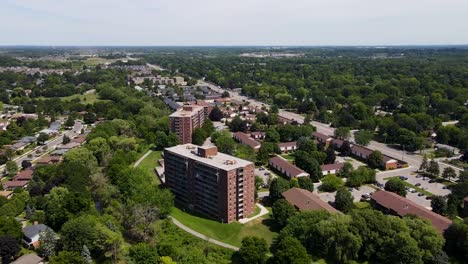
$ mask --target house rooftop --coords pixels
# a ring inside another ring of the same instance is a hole
[[[184,106],[180,108],[175,112],[170,115],[169,117],[188,117],[196,115],[200,111],[204,110],[202,106],[191,105],[189,106]]]
[[[33,170],[30,168],[28,168],[16,174],[13,178],[13,180],[20,180],[18,181],[25,180],[31,180],[33,176]]]
[[[291,204],[295,206],[299,211],[320,210],[325,210],[332,213],[339,212],[335,208],[330,205],[322,200],[321,200],[319,196],[307,190],[299,188],[292,188],[282,193],[283,197]]]
[[[37,264],[42,263],[42,258],[40,257],[35,253],[30,253],[20,257],[16,260],[10,263],[13,264]]]
[[[23,228],[23,232],[24,236],[30,239],[34,238],[37,235],[41,232],[45,230],[50,227],[43,224],[37,224],[33,225],[27,226]]]
[[[222,153],[216,151],[216,154],[206,158],[199,155],[199,149],[206,150],[213,147],[202,147],[192,144],[186,144],[182,145],[178,145],[173,147],[167,148],[165,150],[174,154],[195,160],[206,165],[228,171],[231,170],[244,167],[248,165],[252,164],[252,162]]]
[[[234,138],[239,141],[243,144],[247,145],[253,148],[258,148],[262,145],[259,142],[253,139],[246,134],[242,132],[237,132],[233,134],[233,136]]]
[[[301,169],[297,167],[281,157],[277,156],[272,158],[269,161],[269,163],[274,165],[275,166],[282,168],[283,171],[287,174],[291,175],[291,177],[295,177],[303,175],[305,176],[307,173]]]
[[[344,164],[345,163],[332,163],[334,164],[329,164],[321,165],[321,169],[322,171],[326,171],[339,170],[343,168]]]
[[[434,227],[442,233],[444,231],[451,225],[452,221],[449,219],[443,216],[433,212],[420,205],[415,203],[410,200],[392,192],[384,191],[380,190],[371,195],[371,200],[372,200],[381,206],[394,212],[400,216],[411,215],[415,215],[430,221]]]

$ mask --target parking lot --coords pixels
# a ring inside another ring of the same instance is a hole
[[[254,173],[255,171],[255,175],[261,177],[266,185],[269,186],[270,181],[274,178],[278,176],[275,174],[267,168],[266,169],[263,165],[262,167],[256,167]]]
[[[354,201],[354,202],[358,202],[361,201],[362,195],[369,194],[370,194],[376,191],[375,189],[366,185],[364,185],[358,188],[350,188],[351,194],[353,195]],[[314,193],[317,193],[322,200],[328,202],[334,202],[335,198],[336,192],[323,192],[319,193],[317,190],[320,185],[320,183],[316,183],[318,184],[314,184]]]

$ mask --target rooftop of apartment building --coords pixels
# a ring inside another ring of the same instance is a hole
[[[198,112],[204,110],[203,106],[191,105],[189,106],[184,106],[180,108],[176,111],[169,116],[171,117],[187,117],[196,115]]]
[[[167,148],[165,150],[175,154],[186,157],[207,165],[213,167],[228,171],[231,170],[247,166],[247,165],[252,164],[252,162],[234,157],[223,153],[218,152],[216,147],[208,146],[210,147],[203,146],[199,146],[192,144],[185,144]]]

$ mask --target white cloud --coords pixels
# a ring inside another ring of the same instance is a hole
[[[366,44],[445,44],[468,43],[468,1],[459,0],[288,0],[127,0],[2,0],[0,4],[0,44],[110,45],[284,45],[327,45]]]

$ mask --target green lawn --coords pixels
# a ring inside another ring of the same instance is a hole
[[[403,184],[407,187],[415,189],[417,192],[422,193],[427,196],[431,196],[435,195],[421,188],[407,182],[403,180],[402,179]],[[395,176],[391,177],[385,178],[385,180],[388,180],[392,178],[397,178],[400,176]]]
[[[289,161],[294,161],[294,154],[282,154],[281,157],[282,157]]]
[[[94,93],[80,94],[76,94],[69,96],[65,97],[61,97],[59,98],[63,101],[70,101],[74,99],[79,98],[82,103],[87,103],[92,104],[97,101],[99,100],[97,95],[96,92],[92,92]]]
[[[257,215],[261,212],[261,208],[259,206],[255,205],[254,213],[253,211],[248,217],[249,218],[253,217]]]
[[[354,204],[357,209],[363,209],[370,208],[370,203],[368,202],[355,202]]]
[[[154,169],[158,164],[158,162],[157,162],[161,157],[161,151],[153,151],[138,165],[138,169],[139,168],[154,176],[155,182],[158,186],[160,184],[160,180],[159,179],[156,175],[154,171]]]
[[[183,224],[192,229],[211,238],[239,247],[243,238],[247,236],[257,236],[266,239],[269,244],[271,244],[273,240],[278,234],[272,230],[276,230],[272,227],[273,221],[269,219],[269,215],[263,216],[245,224],[237,223],[226,224],[189,214],[175,207],[172,210],[171,216],[178,220]]]

